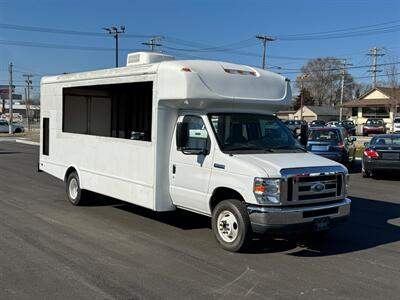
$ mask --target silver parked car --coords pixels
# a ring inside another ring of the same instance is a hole
[[[8,133],[9,131],[9,124],[7,121],[1,120],[0,121],[0,133]],[[15,133],[21,133],[25,131],[25,130],[24,126],[19,124],[13,123],[12,126],[12,132]]]

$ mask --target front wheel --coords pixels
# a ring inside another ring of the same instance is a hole
[[[80,187],[80,183],[78,174],[76,172],[72,172],[68,177],[66,184],[66,191],[68,199],[72,205],[79,206],[79,205],[83,205],[86,199],[86,191],[81,189]]]
[[[252,237],[252,233],[250,221],[246,207],[240,200],[224,200],[217,205],[213,211],[212,218],[212,228],[215,236],[219,244],[226,250],[233,252],[237,252],[245,250],[250,244]]]

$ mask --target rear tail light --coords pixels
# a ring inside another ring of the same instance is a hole
[[[374,150],[370,149],[369,150],[368,148],[364,150],[364,155],[371,158],[378,158],[379,156],[378,152]]]

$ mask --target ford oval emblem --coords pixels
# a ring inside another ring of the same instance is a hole
[[[313,184],[310,189],[315,192],[320,192],[324,190],[325,189],[325,185],[323,183],[319,182],[318,182],[314,184]]]

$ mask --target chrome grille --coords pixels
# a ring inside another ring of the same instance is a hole
[[[285,178],[282,188],[282,191],[284,195],[282,204],[292,205],[296,205],[312,203],[324,201],[332,201],[342,199],[344,196],[344,187],[343,183],[344,181],[345,169],[338,167],[331,167],[327,168],[315,168],[293,169],[283,170],[282,174]]]

